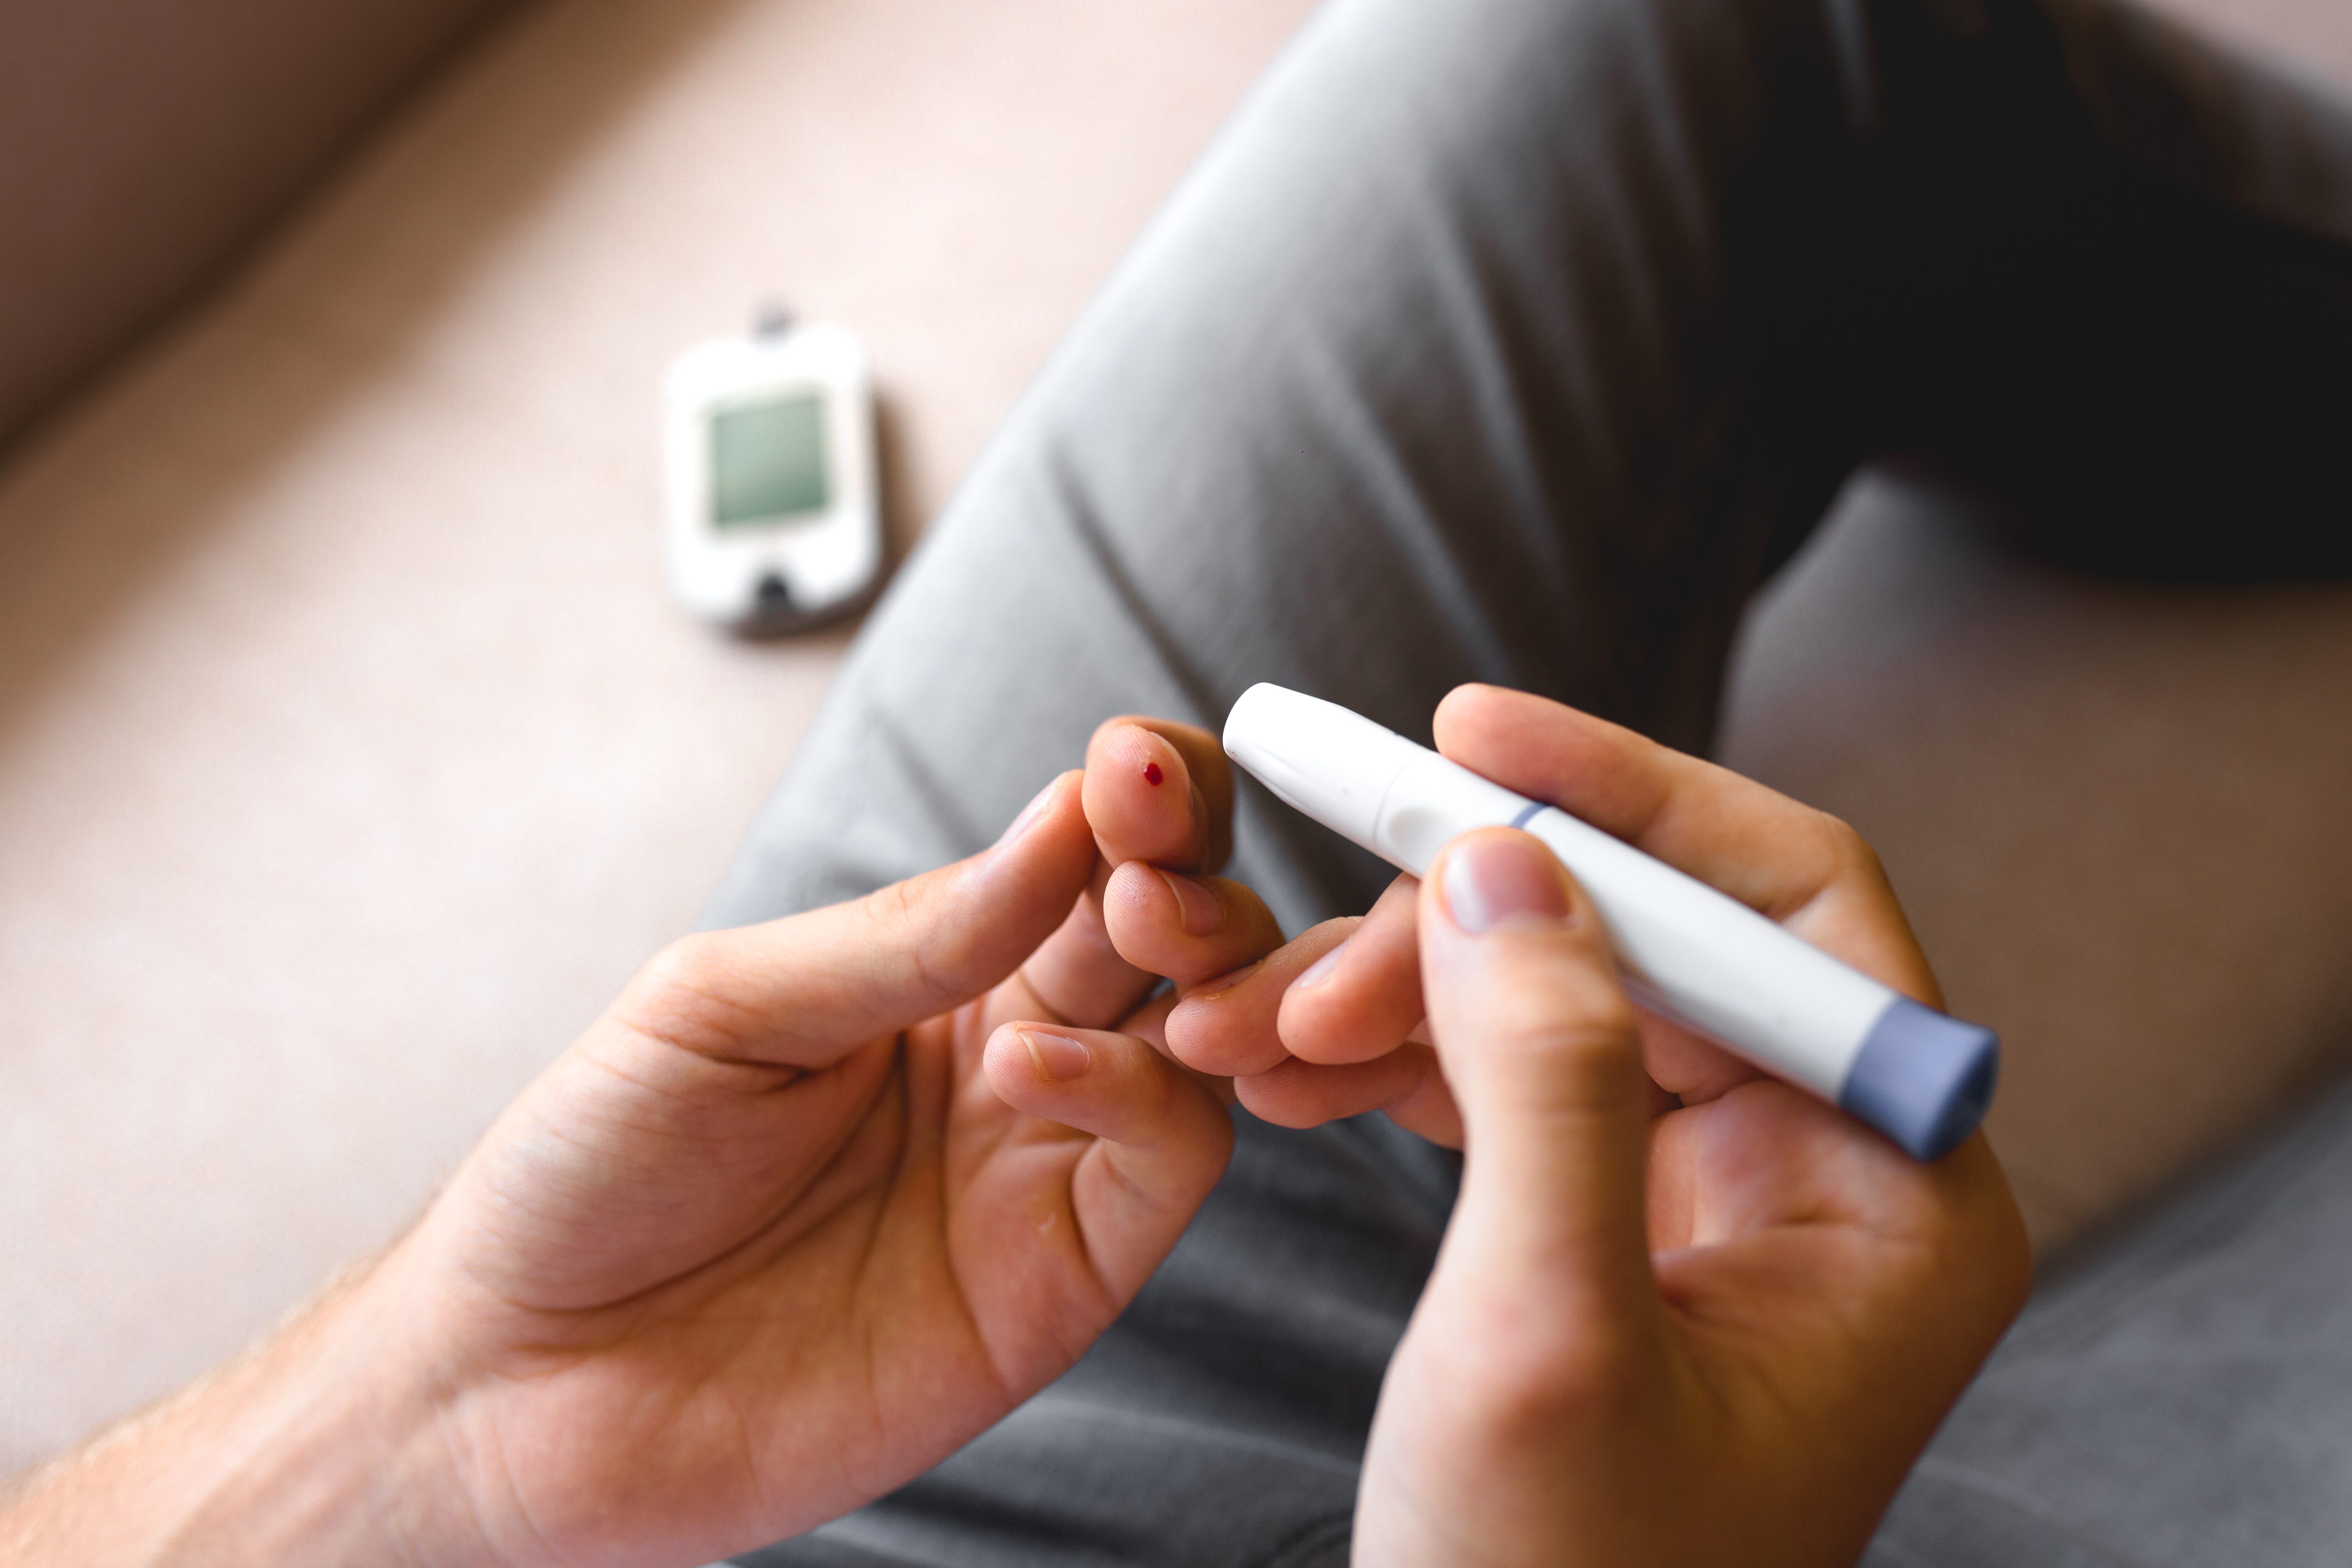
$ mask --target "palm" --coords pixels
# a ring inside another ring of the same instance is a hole
[[[1064,775],[998,848],[858,903],[677,943],[493,1128],[393,1263],[433,1279],[443,1342],[465,1347],[452,1445],[488,1467],[492,1496],[470,1500],[497,1551],[513,1560],[569,1562],[675,1548],[714,1555],[803,1531],[913,1478],[1067,1367],[1138,1290],[1223,1169],[1231,1128],[1215,1099],[1139,1038],[1085,1026],[1124,1022],[1152,982],[1110,952],[1092,895],[1104,872],[1075,775]],[[1078,1053],[1076,1074],[1047,1070],[1039,1037]]]
[[[1510,1563],[1563,1561],[1565,1542],[1581,1542],[1593,1562],[1845,1562],[2013,1308],[2021,1285],[2013,1216],[1980,1137],[1928,1169],[1786,1085],[1755,1081],[1649,1121],[1646,1156],[1647,1258],[1609,1268],[1627,1288],[1597,1288],[1596,1226],[1584,1215],[1526,1247],[1495,1245],[1528,1224],[1494,1219],[1497,1204],[1525,1205],[1527,1173],[1493,1167],[1484,1194],[1467,1190],[1427,1295],[1389,1373],[1368,1466],[1361,1530],[1420,1543],[1419,1561]],[[1496,1303],[1545,1302],[1540,1314],[1496,1310]],[[1569,1207],[1561,1186],[1541,1200],[1552,1210]],[[1478,1171],[1477,1115],[1472,1115],[1472,1172]]]
[[[1652,1122],[1648,1183],[1650,1245],[1662,1294],[1695,1345],[1728,1360],[1777,1350],[1791,1337],[1836,1336],[1848,1322],[1871,1315],[1871,1293],[1910,1282],[1886,1261],[1916,1245],[1941,1218],[1929,1184],[1898,1151],[1876,1139],[1855,1134],[1832,1110],[1776,1082],[1750,1081],[1717,1098],[1669,1112]]]
[[[982,1050],[998,1024],[1047,1013],[1017,978],[972,1005],[854,1048],[815,1071],[719,1058],[630,1037],[569,1058],[510,1113],[535,1123],[538,1136],[490,1140],[490,1160],[460,1178],[484,1196],[457,1258],[475,1291],[470,1332],[529,1396],[493,1415],[500,1448],[562,1452],[564,1429],[628,1432],[629,1440],[576,1453],[572,1471],[534,1465],[525,1485],[561,1497],[638,1495],[641,1507],[741,1521],[751,1535],[788,1535],[877,1494],[976,1433],[1068,1364],[1108,1323],[1140,1280],[1124,1250],[1097,1259],[1081,1217],[1095,1138],[1008,1107],[981,1072]],[[797,1477],[788,1509],[770,1509],[774,1477]]]

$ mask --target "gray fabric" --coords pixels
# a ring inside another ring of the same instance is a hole
[[[2046,1284],[1952,1416],[1890,1512],[1868,1568],[1948,1568],[2010,1562],[2098,1567],[2184,1563],[2340,1565],[2352,1554],[2352,1088],[2233,1167],[2193,1187]]]
[[[2314,421],[2352,425],[2352,129],[2339,111],[2128,12],[2058,0],[1333,0],[1280,60],[1092,306],[873,617],[795,763],[708,913],[713,923],[754,920],[849,896],[982,846],[1109,714],[1140,710],[1213,724],[1247,683],[1268,679],[1331,697],[1419,735],[1444,689],[1477,679],[1556,695],[1692,750],[1705,747],[1738,611],[1862,460],[1894,452],[1937,463],[2012,502],[2023,544],[2123,570],[2197,576],[2337,569],[2347,558],[2345,480]],[[1434,1254],[1455,1166],[1378,1118],[1295,1134],[1241,1119],[1235,1165],[1168,1263],[1096,1350],[1050,1391],[898,1495],[744,1564],[1290,1564],[1344,1561],[1357,1459],[1382,1369]],[[1387,872],[1250,787],[1242,792],[1236,863],[1290,928],[1369,904]],[[2006,1516],[1982,1488],[1950,1507],[1982,1528],[1990,1563]]]

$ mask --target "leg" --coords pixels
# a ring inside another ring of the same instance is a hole
[[[1335,697],[1413,733],[1450,685],[1482,679],[1549,693],[1702,749],[1737,612],[1862,456],[1895,444],[1996,468],[2043,431],[1984,417],[1943,438],[1948,373],[1992,395],[2102,371],[2076,341],[2022,342],[1999,364],[1964,337],[1916,364],[1950,309],[2021,321],[2093,310],[2104,279],[2036,267],[2053,203],[2003,205],[2013,160],[2074,156],[2094,192],[2118,179],[2084,111],[2051,12],[1835,0],[1336,0],[1280,63],[1082,321],[882,607],[710,916],[746,921],[852,894],[979,846],[1108,713],[1143,709],[1213,723],[1249,681],[1267,678]],[[961,1455],[881,1505],[747,1562],[1307,1563],[1343,1558],[1358,1450],[1383,1364],[1425,1272],[1451,1192],[1448,1163],[1371,1120],[1301,1136],[1244,1124],[1234,1173],[1151,1288],[1079,1369]],[[1253,793],[1244,795],[1238,866],[1292,925],[1367,903],[1386,873]],[[1998,289],[1922,272],[1957,211]],[[1964,156],[2022,95],[2047,123],[2021,146],[1993,137],[1981,168]],[[2167,184],[2159,205],[2188,224],[2232,221],[2212,194]],[[2188,376],[2163,380],[2164,394],[2210,409],[2221,394]]]
[[[1946,464],[2021,505],[2032,543],[2105,566],[2205,576],[2352,569],[2331,436],[2352,415],[2352,119],[2129,10],[2085,0],[1486,0],[1427,16],[1400,0],[1334,0],[1260,89],[1082,321],[872,623],[800,758],[709,912],[745,920],[859,891],[977,844],[1104,713],[1139,705],[1213,721],[1251,679],[1276,679],[1354,703],[1412,732],[1448,685],[1480,678],[1561,696],[1696,749],[1707,740],[1731,618],[1859,460],[1896,451]],[[1252,797],[1244,858],[1292,917],[1361,899],[1370,873],[1309,834],[1279,831]]]
[[[2352,567],[2344,469],[2334,457],[2352,406],[2352,114],[2344,104],[2235,60],[2160,18],[2102,0],[1966,0],[1955,5],[1874,5],[1869,15],[1882,100],[1857,188],[1864,195],[1809,295],[1837,328],[1818,337],[1807,408],[1827,409],[1856,452],[1920,455],[2013,504],[2025,547],[2095,571],[2192,580],[2345,575]]]
[[[2352,1089],[2345,1089],[2250,1157],[2177,1199],[2042,1290],[1952,1417],[1892,1509],[1864,1568],[1920,1568],[2013,1563],[2104,1568],[2184,1562],[2317,1565],[2341,1563],[2352,1526],[2352,1371],[2342,1348],[2352,1332]]]

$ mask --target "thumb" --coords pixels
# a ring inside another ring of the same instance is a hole
[[[1465,1159],[1462,1195],[1445,1247],[1489,1290],[1530,1293],[1562,1322],[1635,1324],[1656,1307],[1648,1254],[1644,1190],[1649,1100],[1633,1012],[1617,978],[1610,938],[1595,909],[1545,846],[1522,832],[1489,828],[1451,843],[1423,883],[1418,915],[1424,993],[1434,1046],[1464,1120]]]
[[[991,849],[856,900],[764,924],[692,935],[672,944],[635,978],[606,1017],[606,1023],[709,1058],[811,1068],[828,1066],[851,1049],[971,1001],[1010,975],[1064,921],[1095,868],[1095,844],[1080,803],[1081,773],[1073,769],[1046,785]]]

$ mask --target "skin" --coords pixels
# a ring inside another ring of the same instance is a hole
[[[1937,1425],[2022,1302],[2031,1274],[2025,1235],[2002,1175],[1980,1134],[1931,1166],[1915,1163],[1869,1129],[1627,1002],[1599,918],[1546,847],[1525,835],[1493,828],[1454,841],[1423,886],[1402,878],[1365,918],[1320,925],[1242,974],[1188,994],[1165,1022],[1171,1049],[1202,1070],[1234,1072],[1243,1102],[1299,1126],[1377,1107],[1466,1151],[1464,1186],[1433,1274],[1383,1385],[1360,1492],[1356,1560],[1377,1564],[1849,1564]],[[1891,986],[1933,1005],[1940,994],[1874,855],[1843,823],[1588,715],[1524,694],[1471,686],[1448,696],[1434,726],[1444,753],[1518,792],[1553,802],[1727,892]],[[1112,920],[1112,936],[1133,956],[1166,937]],[[1465,896],[1493,921],[1457,919]]]
[[[1213,874],[1229,849],[1233,780],[1212,737],[1184,726],[1126,718],[1097,731],[1084,772],[1055,780],[992,850],[847,906],[673,944],[499,1120],[412,1231],[259,1347],[39,1474],[0,1511],[0,1556],[16,1563],[695,1563],[810,1528],[923,1471],[1069,1365],[1134,1295],[1222,1173],[1232,1143],[1223,1095],[1299,1126],[1374,1107],[1466,1149],[1464,1190],[1431,1283],[1385,1383],[1365,1466],[1356,1554],[1373,1563],[1825,1563],[1851,1561],[1909,1463],[2023,1296],[2022,1227],[1982,1140],[1921,1168],[1852,1121],[1628,1007],[1591,909],[1539,844],[1501,830],[1457,840],[1426,887],[1402,882],[1363,920],[1328,923],[1288,943],[1255,893]],[[1867,848],[1832,819],[1555,704],[1465,688],[1438,715],[1449,755],[1620,833],[1926,1001],[1934,985]]]
[[[12,1563],[693,1564],[812,1528],[921,1473],[1067,1367],[1141,1287],[1224,1168],[1233,1133],[1219,1093],[1154,1047],[1166,1003],[1139,1007],[1158,979],[1118,958],[1102,918],[1130,879],[1216,865],[1228,849],[1232,780],[1212,739],[1182,726],[1115,720],[990,851],[856,902],[755,928],[688,937],[663,952],[497,1122],[408,1235],[265,1345],[38,1475],[0,1514],[0,1557]],[[1229,960],[1239,926],[1202,945]]]

